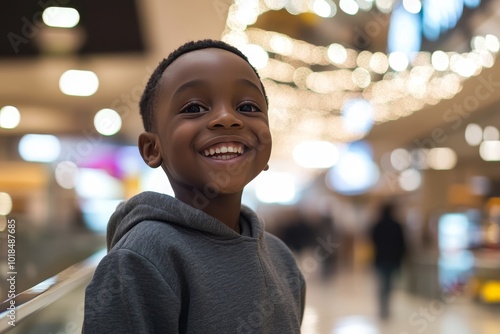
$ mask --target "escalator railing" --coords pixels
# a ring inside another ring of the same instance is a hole
[[[0,305],[0,333],[5,333],[14,328],[19,323],[61,298],[86,282],[91,278],[99,262],[106,253],[106,248],[84,260],[71,266],[54,276],[49,278],[27,290],[17,295],[13,298],[14,302],[13,304],[10,299],[3,301]]]

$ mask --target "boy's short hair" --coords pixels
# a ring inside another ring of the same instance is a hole
[[[179,57],[184,54],[194,51],[209,48],[219,48],[234,53],[247,62],[260,80],[260,77],[256,69],[250,63],[247,58],[239,49],[224,42],[217,40],[206,39],[202,40],[188,42],[182,45],[171,53],[159,63],[149,79],[141,98],[139,105],[140,107],[140,112],[145,130],[151,132],[153,125],[153,113],[157,98],[158,92],[160,87],[159,83],[162,76],[167,67],[175,61]],[[261,81],[262,88],[267,105],[268,101],[264,86]]]

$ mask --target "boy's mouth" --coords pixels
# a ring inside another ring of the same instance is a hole
[[[238,143],[233,142],[231,143],[219,143],[206,148],[203,150],[202,154],[207,157],[218,160],[229,160],[241,155],[245,152],[245,145]]]

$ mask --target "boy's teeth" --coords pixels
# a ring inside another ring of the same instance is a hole
[[[244,152],[244,147],[241,145],[230,145],[226,146],[221,146],[213,148],[208,148],[204,150],[204,155],[208,157],[208,156],[212,156],[217,159],[222,160],[226,160],[231,159]],[[223,155],[213,156],[216,154],[221,154]],[[230,154],[225,154],[228,153]]]

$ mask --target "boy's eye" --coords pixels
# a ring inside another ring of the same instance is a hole
[[[244,112],[260,112],[261,110],[255,106],[256,105],[245,103],[247,104],[243,104],[237,107],[237,111]]]
[[[181,109],[181,113],[199,113],[201,112],[209,110],[199,104],[195,103],[190,103],[192,104],[189,104],[185,107]]]

